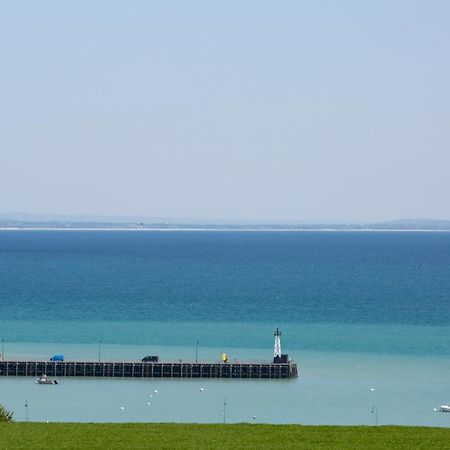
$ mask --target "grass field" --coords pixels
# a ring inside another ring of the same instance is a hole
[[[239,424],[233,425],[169,424],[92,424],[34,423],[2,423],[0,427],[0,449],[24,448],[29,449],[94,449],[98,448],[115,449],[130,448],[134,449],[155,448],[174,449],[178,448],[189,449],[208,449],[231,448],[236,450],[249,448],[262,449],[316,448],[321,449],[441,449],[450,448],[450,429],[417,427],[382,426],[376,427],[357,427]]]

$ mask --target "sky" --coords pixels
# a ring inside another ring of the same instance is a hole
[[[246,220],[366,222],[412,217],[450,219],[450,4],[447,0],[307,1],[76,1],[35,1],[0,2],[0,213],[73,214]]]

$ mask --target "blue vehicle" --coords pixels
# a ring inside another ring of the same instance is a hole
[[[50,357],[50,361],[56,362],[60,362],[64,361],[64,356],[61,354],[58,354],[54,355],[51,359]]]

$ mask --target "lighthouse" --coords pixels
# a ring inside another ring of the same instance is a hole
[[[273,362],[274,363],[287,363],[288,361],[288,354],[282,354],[281,351],[281,332],[278,327],[277,327],[273,334],[275,339],[274,340]]]
[[[281,333],[277,327],[273,334],[275,338],[274,345],[274,350],[273,355],[274,359],[278,357],[281,357]]]

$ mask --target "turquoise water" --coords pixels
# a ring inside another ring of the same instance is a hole
[[[16,420],[26,420],[25,399],[31,421],[133,421],[222,422],[223,402],[227,398],[226,420],[232,422],[375,424],[375,405],[379,423],[416,424],[448,426],[450,416],[432,410],[450,399],[450,299],[450,233],[288,232],[209,232],[1,231],[0,236],[0,334],[6,359],[48,359],[53,353],[64,353],[67,359],[97,360],[100,352],[101,359],[136,360],[147,354],[159,354],[163,360],[194,360],[197,340],[200,360],[218,360],[223,351],[233,360],[270,360],[272,351],[272,330],[278,325],[282,330],[282,347],[299,364],[300,378],[295,381],[246,381],[94,380],[63,379],[58,386],[37,386],[31,378],[0,379],[0,403],[15,411]]]
[[[349,353],[294,351],[292,355],[299,364],[301,377],[297,381],[241,380],[110,380],[61,379],[58,386],[38,386],[32,378],[10,378],[0,380],[2,402],[14,411],[17,420],[27,420],[25,401],[28,405],[28,420],[41,421],[69,421],[196,422],[211,423],[222,422],[223,403],[226,398],[226,422],[237,422],[324,424],[358,424],[375,425],[375,414],[371,413],[373,405],[377,408],[378,424],[390,424],[444,426],[450,426],[450,415],[433,411],[449,399],[449,385],[450,361],[439,357],[384,355]],[[10,344],[10,351],[23,358],[46,356],[56,348],[61,349],[73,359],[87,359],[94,360],[98,359],[98,344],[68,344],[64,346],[53,344]],[[122,360],[125,354],[130,361],[144,354],[162,350],[167,359],[193,359],[194,348],[180,347],[102,345],[100,358]],[[231,359],[267,359],[266,349],[236,349],[230,352]],[[199,360],[217,360],[220,356],[215,348],[199,348]]]

